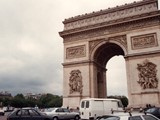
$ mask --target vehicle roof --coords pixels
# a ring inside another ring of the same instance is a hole
[[[25,107],[23,108],[16,108],[16,110],[25,109],[23,110],[32,109],[36,109],[32,107]]]
[[[147,115],[143,112],[139,113],[137,112],[133,112],[129,113],[129,112],[124,113],[122,112],[117,112],[119,113],[110,114],[101,116],[101,117],[110,116],[123,118],[121,117],[125,118],[124,117],[137,116]],[[151,114],[146,114],[149,115],[154,116]]]
[[[117,116],[132,116],[130,115],[134,116],[139,115],[144,115],[146,113],[142,112],[115,112],[112,114],[110,115]]]
[[[23,108],[19,108],[22,109],[36,109],[32,107],[25,107]]]
[[[109,98],[83,98],[85,99],[81,99],[81,101],[85,100],[96,101],[100,100],[107,101],[112,101],[110,100],[117,101],[121,101],[119,99]]]
[[[4,112],[4,110],[2,109],[0,109],[1,112]]]

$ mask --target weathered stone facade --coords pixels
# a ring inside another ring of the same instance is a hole
[[[158,9],[158,0],[142,0],[144,1],[135,2],[130,4],[126,4],[118,7],[112,8],[70,18],[63,21],[64,25],[64,30],[58,34],[64,39],[64,61],[63,66],[64,70],[63,93],[63,106],[78,107],[79,103],[82,98],[95,97],[107,97],[106,90],[106,64],[110,58],[116,55],[123,55],[126,62],[127,80],[129,103],[129,105],[135,107],[139,106],[143,107],[147,104],[160,105],[160,39],[160,12]]]

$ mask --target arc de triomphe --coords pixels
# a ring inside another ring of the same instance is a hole
[[[88,98],[92,97],[97,98],[107,98],[106,89],[106,65],[110,58],[116,55],[123,55],[125,59],[126,64],[129,105],[135,107],[140,106],[144,106],[147,104],[156,105],[160,105],[160,36],[160,12],[158,9],[158,0],[144,0],[120,6],[82,15],[80,15],[70,18],[63,20],[64,30],[59,33],[63,39],[64,45],[64,57],[63,70],[64,74],[63,87],[63,106],[67,106],[75,108],[79,106],[79,103],[82,98]],[[119,82],[122,80],[119,78]]]

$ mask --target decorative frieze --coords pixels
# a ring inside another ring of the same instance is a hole
[[[85,16],[80,16],[73,18],[67,19],[68,20],[64,21],[65,25],[64,23],[64,30],[68,30],[82,27],[96,24],[104,22],[112,21],[118,19],[132,16],[141,14],[150,12],[155,11],[157,10],[157,6],[156,2],[152,2],[151,0],[151,2],[147,4],[143,4],[139,5],[138,2],[136,7],[134,4],[128,8],[124,8],[126,7],[124,6],[119,7],[97,12],[89,14],[83,15]],[[72,21],[73,22],[66,22],[68,21]],[[73,19],[73,21],[71,20]],[[77,20],[74,20],[75,19]]]
[[[81,95],[83,91],[82,77],[81,72],[80,70],[72,70],[70,73],[69,84],[70,90],[70,94],[71,94],[75,92],[79,92]]]
[[[106,33],[107,30],[97,29],[99,30],[94,30],[83,32],[81,32],[76,34],[72,34],[70,37],[70,35],[65,37],[64,43],[65,42],[69,42],[77,40],[83,40],[89,38],[97,37],[102,36]]]
[[[158,45],[157,41],[157,37],[156,33],[150,33],[152,34],[148,34],[136,36],[131,37],[131,45],[133,50],[138,49],[148,48],[157,46]]]
[[[139,76],[139,80],[137,81],[143,89],[150,89],[157,88],[158,86],[157,70],[157,68],[156,70],[157,65],[151,62],[150,63],[147,59],[141,64],[137,64],[137,70],[139,71],[138,78]]]
[[[139,20],[131,21],[127,23],[118,24],[114,26],[109,26],[108,29],[108,33],[111,33],[109,34],[113,33],[124,32],[134,30],[145,28],[152,26],[152,27],[155,26],[159,25],[159,20],[157,16],[157,18],[155,17],[154,19],[154,16],[151,20],[150,18]],[[139,18],[141,17],[140,15]],[[132,19],[134,18],[129,18]]]
[[[66,49],[66,59],[70,59],[74,58],[85,57],[86,55],[86,46],[84,45],[80,45],[78,46],[70,47]]]
[[[117,33],[119,32],[123,32],[139,29],[145,28],[147,27],[159,25],[159,19],[155,18],[151,19],[147,19],[135,21],[132,21],[128,23],[123,23],[115,25],[110,26],[106,26],[105,25],[109,25],[107,23],[105,24],[104,25],[105,27],[101,28],[98,27],[104,26],[102,25],[104,24],[99,25],[96,29],[88,31],[89,30],[87,30],[84,32],[82,32],[84,30],[79,29],[72,31],[71,31],[67,33],[68,35],[64,37],[64,43],[80,40],[82,40],[90,38],[99,37],[103,37],[104,35]],[[72,33],[77,32],[78,32],[79,33],[74,34]],[[87,26],[90,27],[92,28],[92,26]],[[84,29],[89,29],[90,28],[86,28]],[[115,22],[113,21],[112,21],[113,23]],[[66,34],[65,31],[64,34]],[[82,31],[80,32],[77,31]]]

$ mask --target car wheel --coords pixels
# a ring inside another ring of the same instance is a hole
[[[53,120],[58,120],[58,117],[53,117]]]
[[[73,120],[79,120],[81,118],[79,116],[75,116],[75,119]]]

